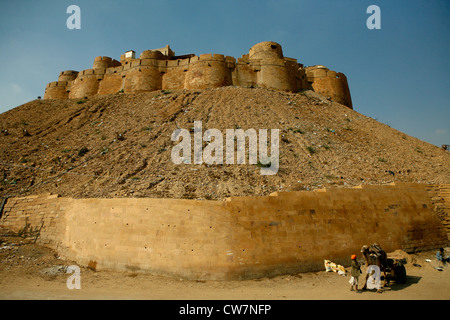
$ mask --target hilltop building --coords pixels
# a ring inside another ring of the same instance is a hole
[[[48,84],[45,91],[44,99],[57,99],[78,98],[122,92],[127,93],[177,89],[197,89],[214,88],[226,86],[259,87],[292,92],[299,92],[303,90],[313,90],[337,102],[353,108],[346,75],[331,70],[321,65],[306,67],[295,59],[284,57],[281,45],[274,42],[262,42],[253,46],[248,53],[237,59],[219,54],[202,54],[198,56],[191,54],[176,56],[169,46],[153,50],[144,50],[137,59],[135,51],[128,51],[120,57],[120,62],[109,57],[96,57],[92,69],[87,69],[79,72],[71,70],[61,72],[57,81]]]

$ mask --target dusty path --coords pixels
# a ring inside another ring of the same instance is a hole
[[[267,300],[352,299],[375,300],[383,299],[392,300],[400,299],[405,300],[427,299],[438,300],[450,300],[450,266],[444,267],[442,272],[433,267],[438,265],[433,252],[426,252],[408,256],[406,284],[393,284],[381,294],[371,291],[359,293],[351,292],[347,276],[341,276],[336,273],[324,271],[246,281],[190,281],[150,275],[109,272],[97,272],[81,267],[81,289],[68,290],[66,283],[69,275],[63,272],[49,273],[44,270],[55,270],[55,266],[71,263],[59,260],[47,249],[29,244],[8,252],[0,250],[1,259],[0,270],[0,299],[53,299],[123,299],[204,300]],[[428,257],[433,262],[425,262]]]
[[[394,285],[383,293],[379,294],[372,291],[357,293],[349,291],[348,278],[329,273],[311,273],[305,274],[300,278],[292,276],[285,276],[272,279],[254,280],[238,282],[205,282],[183,281],[151,276],[139,275],[135,277],[114,273],[82,274],[82,288],[78,290],[69,290],[66,286],[67,275],[62,275],[51,281],[40,278],[30,277],[7,279],[2,274],[2,287],[0,291],[0,299],[89,299],[128,299],[135,300],[139,299],[186,300],[280,300],[303,300],[316,299],[325,300],[334,299],[377,300],[381,299],[394,300],[414,300],[418,299],[445,300],[450,300],[450,273],[448,268],[442,272],[436,273],[409,270],[408,282],[404,285]]]

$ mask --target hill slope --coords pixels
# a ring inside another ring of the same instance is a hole
[[[0,133],[0,196],[15,196],[50,192],[73,197],[161,197],[207,199],[222,199],[229,196],[250,195],[266,195],[274,191],[311,189],[323,186],[352,186],[362,184],[383,184],[394,181],[436,183],[450,183],[450,154],[442,149],[409,136],[339,104],[330,101],[312,92],[297,94],[261,89],[226,87],[217,89],[108,95],[81,100],[34,100],[0,115],[0,129],[9,131],[7,135]],[[258,165],[175,165],[171,160],[172,141],[171,134],[177,127],[191,129],[194,121],[202,121],[203,130],[214,128],[221,130],[225,136],[225,129],[280,129],[280,169],[275,176],[262,176]],[[23,136],[24,128],[31,136]]]

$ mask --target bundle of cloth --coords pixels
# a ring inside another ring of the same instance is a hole
[[[344,267],[341,265],[334,263],[329,260],[324,260],[324,263],[326,272],[335,272],[341,275],[346,275],[346,271]]]

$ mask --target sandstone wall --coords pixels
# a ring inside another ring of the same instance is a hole
[[[99,85],[100,82],[103,78],[104,72],[105,74],[105,69],[88,69],[80,72],[77,77],[73,82],[70,88],[69,97],[70,99],[87,97],[95,95],[98,93]]]
[[[232,83],[232,71],[229,67],[227,61],[223,55],[204,54],[190,59],[189,69],[186,74],[185,83],[185,89],[199,89],[214,88],[231,85]]]
[[[187,66],[181,66],[176,66],[165,68],[162,70],[166,69],[162,76],[162,89],[167,90],[185,88],[185,83],[186,75],[188,68]]]
[[[29,238],[37,239],[37,243],[45,245],[57,250],[64,249],[63,243],[65,235],[66,224],[65,221],[65,214],[72,199],[60,198],[58,195],[45,194],[20,198],[9,198],[4,207],[1,218],[0,223],[7,226],[17,232],[21,231],[27,234]]]
[[[136,63],[136,65],[132,65],[132,68],[129,69],[126,74],[124,88],[124,92],[145,92],[158,90],[162,90],[162,76],[161,72],[157,68],[150,66],[141,66]]]
[[[93,68],[94,69],[99,69],[103,68],[105,69],[107,68],[121,66],[121,64],[120,62],[109,57],[103,57],[99,56],[94,59]]]
[[[125,75],[122,74],[123,67],[118,67],[112,68],[107,69],[102,81],[101,81],[99,85],[98,94],[111,94],[116,93],[124,89],[125,79]]]
[[[322,66],[307,67],[306,70],[308,80],[312,85],[313,90],[318,93],[327,97],[328,97],[337,102],[347,106],[353,110],[353,107],[350,93],[347,79],[344,74],[329,70],[329,69]]]
[[[432,203],[437,214],[439,218],[442,222],[445,228],[445,230],[450,241],[450,184],[441,184],[439,185],[428,185],[427,189],[430,195]]]
[[[47,84],[44,96],[44,99],[65,99],[69,98],[69,93],[67,92],[67,88],[68,82],[66,81],[58,81],[54,82],[51,82]]]
[[[280,193],[264,197],[244,197],[232,198],[227,201],[206,201],[171,199],[70,199],[47,195],[8,199],[0,223],[17,231],[23,229],[27,222],[33,231],[39,230],[38,242],[57,249],[61,255],[78,263],[101,270],[117,270],[154,273],[192,279],[245,279],[316,270],[323,270],[323,260],[328,259],[345,265],[349,265],[351,253],[360,256],[361,245],[377,242],[388,252],[399,248],[411,253],[417,250],[433,249],[448,245],[448,239],[438,218],[425,184],[401,184],[390,186]]]
[[[320,66],[310,67],[306,69],[295,59],[284,57],[281,45],[274,42],[262,42],[251,47],[248,54],[243,55],[236,63],[236,59],[219,54],[210,54],[175,56],[168,46],[155,50],[146,50],[141,53],[140,58],[136,59],[133,51],[128,55],[122,55],[120,62],[108,57],[99,56],[94,59],[93,68],[78,72],[69,70],[61,73],[58,82],[48,84],[43,98],[48,99],[83,98],[98,94],[109,94],[121,91],[125,93],[177,89],[199,89],[214,88],[231,85],[246,87],[261,87],[285,91],[295,92],[312,89],[339,102],[352,108],[350,93],[345,75],[332,71]]]
[[[255,87],[257,82],[257,72],[260,71],[260,66],[251,64],[247,54],[243,56],[237,60],[236,68],[232,71],[232,83],[234,86],[251,87]]]
[[[78,72],[76,71],[70,70],[66,70],[61,72],[58,78],[58,81],[67,81],[67,82],[75,80],[78,75]]]

